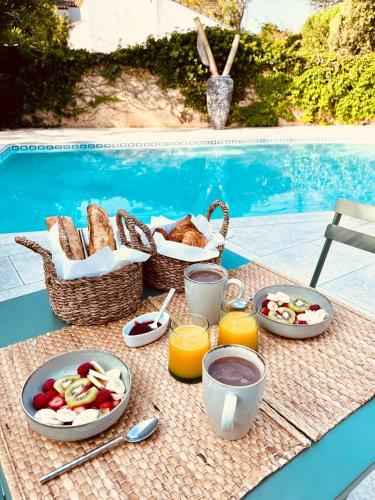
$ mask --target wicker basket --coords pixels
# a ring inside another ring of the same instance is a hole
[[[122,318],[132,313],[140,306],[142,299],[142,263],[130,264],[108,274],[98,277],[92,277],[69,280],[60,279],[57,275],[55,266],[52,260],[51,252],[45,249],[37,243],[24,237],[16,237],[16,242],[41,255],[43,259],[45,276],[45,281],[51,307],[55,314],[65,322],[78,325],[91,325],[102,324]],[[125,216],[125,223],[133,242],[137,240],[133,219]],[[138,248],[134,244],[132,248]]]
[[[139,238],[133,238],[130,242],[131,246],[140,247],[142,251],[150,253],[150,259],[143,264],[143,268],[144,280],[147,285],[154,289],[162,291],[166,291],[173,287],[178,291],[183,291],[184,287],[184,270],[193,263],[157,254],[156,245],[150,230],[145,224],[133,217],[134,224],[144,232],[149,242],[149,246],[145,246],[139,242]],[[223,213],[223,223],[220,232],[225,239],[227,234],[229,223],[229,214],[228,207],[221,201],[215,201],[209,206],[206,217],[209,221],[216,207],[220,207]],[[121,223],[121,217],[130,216],[123,210],[119,210],[117,217],[117,222],[121,239],[124,244],[129,244],[125,234],[124,228]],[[219,256],[213,259],[203,261],[208,263],[221,264],[222,253],[224,249],[224,245],[219,247]]]

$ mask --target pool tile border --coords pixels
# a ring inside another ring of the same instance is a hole
[[[296,143],[341,143],[354,142],[340,137],[309,137],[305,138],[291,137],[283,137],[259,137],[237,138],[227,138],[192,140],[174,140],[154,141],[140,142],[136,141],[109,143],[101,143],[85,142],[57,144],[49,143],[12,144],[7,146],[0,150],[0,161],[3,160],[11,154],[16,153],[43,152],[78,151],[97,150],[128,149],[170,148],[179,147],[191,147],[237,145],[250,144],[273,144],[277,143],[281,144]],[[353,141],[360,144],[363,141]]]

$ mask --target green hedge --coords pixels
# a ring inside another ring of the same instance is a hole
[[[201,64],[196,49],[196,32],[174,33],[160,40],[151,38],[144,44],[106,54],[89,53],[83,50],[72,50],[66,47],[56,47],[46,52],[40,52],[34,49],[20,51],[17,47],[0,47],[0,127],[43,126],[43,121],[38,117],[45,111],[53,114],[57,126],[63,117],[76,117],[89,108],[113,98],[109,94],[94,98],[83,107],[77,106],[76,85],[88,71],[95,69],[109,80],[114,80],[118,75],[146,70],[159,78],[161,87],[179,89],[185,98],[186,105],[206,115],[205,85],[209,75],[206,67]],[[246,33],[242,35],[239,49],[232,72],[235,83],[230,121],[249,126],[276,126],[278,117],[293,121],[292,110],[298,108],[304,110],[304,120],[314,123],[330,123],[334,121],[352,122],[375,118],[374,93],[375,65],[375,55],[310,59],[302,52],[300,36],[282,33],[267,26],[260,35]],[[223,69],[234,35],[233,31],[210,28],[207,32],[219,70]],[[256,90],[256,102],[250,102],[246,97],[248,87]]]

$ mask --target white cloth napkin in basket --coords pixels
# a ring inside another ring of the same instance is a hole
[[[157,248],[158,253],[165,256],[189,262],[196,262],[213,259],[219,256],[219,252],[218,247],[224,244],[224,238],[220,232],[215,232],[212,227],[209,220],[202,214],[197,216],[192,216],[191,221],[201,233],[205,236],[208,241],[207,245],[203,248],[196,247],[176,242],[166,240],[161,233],[157,232],[153,233],[156,228],[163,228],[168,234],[183,218],[176,220],[169,219],[163,216],[152,216],[149,226],[154,238]]]
[[[62,279],[70,280],[85,277],[89,277],[102,276],[130,264],[144,262],[150,257],[148,253],[126,247],[121,244],[113,219],[110,220],[115,234],[117,246],[117,250],[113,251],[108,246],[83,260],[74,260],[68,259],[65,253],[61,248],[58,231],[58,225],[55,223],[48,233],[52,251],[52,259],[55,266],[58,277]],[[87,234],[87,229],[84,230],[86,241],[88,241]]]

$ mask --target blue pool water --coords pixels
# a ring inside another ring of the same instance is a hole
[[[339,196],[369,203],[373,202],[375,191],[375,145],[311,144],[267,144],[263,145],[225,146],[155,150],[107,150],[43,153],[13,153],[0,164],[0,233],[37,230],[45,229],[44,220],[46,216],[58,214],[72,216],[77,225],[86,225],[86,208],[89,203],[98,203],[112,215],[121,207],[147,222],[150,215],[164,214],[171,217],[203,212],[214,199],[222,199],[229,205],[231,216],[244,216],[330,210]]]

